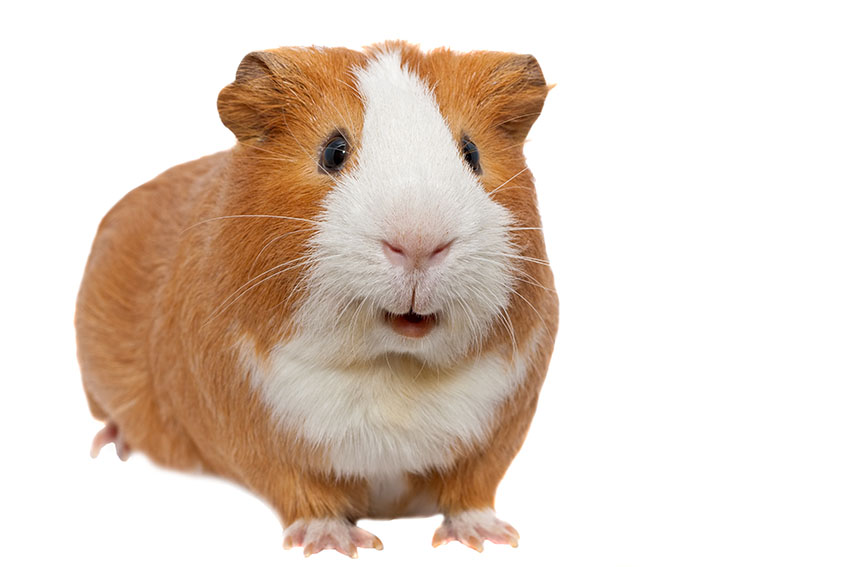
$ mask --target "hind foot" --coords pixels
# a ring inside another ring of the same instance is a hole
[[[124,439],[116,423],[108,419],[106,424],[95,436],[92,443],[91,452],[92,458],[96,458],[103,447],[110,443],[114,443],[118,457],[124,462],[128,459],[130,452],[130,447]]]
[[[286,528],[284,534],[284,548],[289,549],[293,547],[303,546],[305,557],[319,552],[326,549],[334,549],[345,555],[353,558],[357,558],[357,548],[373,548],[379,550],[383,549],[382,543],[376,536],[346,520],[337,518],[321,518],[323,519],[298,520]]]
[[[499,544],[506,544],[514,547],[518,547],[519,534],[511,525],[497,518],[493,510],[488,508],[473,510],[467,510],[458,514],[446,515],[442,524],[435,532],[432,544],[435,548],[451,541],[457,541],[479,552],[483,552],[483,542],[487,540]]]

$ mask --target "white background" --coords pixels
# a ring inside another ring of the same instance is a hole
[[[139,455],[122,464],[108,447],[97,461],[88,457],[89,441],[99,426],[87,413],[76,363],[72,318],[76,291],[98,220],[123,194],[170,166],[231,146],[233,137],[219,122],[214,101],[246,52],[283,45],[361,45],[392,38],[462,50],[491,49],[535,54],[554,89],[527,145],[562,305],[558,345],[529,439],[500,488],[496,510],[523,534],[518,550],[489,545],[482,555],[455,544],[432,551],[429,541],[439,518],[361,523],[384,540],[385,551],[362,551],[360,562],[377,565],[826,566],[850,565],[850,140],[850,19],[844,2],[611,2],[524,2],[317,3],[101,3],[7,4],[0,19],[2,186],[3,376],[0,396],[2,564],[173,565],[283,565],[303,562],[299,551],[283,552],[278,520],[266,505],[233,484],[158,470]],[[308,559],[315,566],[351,561],[330,551]]]

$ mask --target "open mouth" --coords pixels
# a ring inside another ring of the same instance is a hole
[[[385,319],[395,333],[408,338],[422,338],[429,334],[437,322],[437,318],[435,314],[429,314],[425,315],[416,313],[411,310],[407,313],[401,315],[385,312]]]

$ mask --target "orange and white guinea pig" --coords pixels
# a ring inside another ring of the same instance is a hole
[[[443,514],[433,545],[455,540],[481,551],[484,541],[517,545],[517,531],[493,513],[496,488],[526,436],[551,354],[557,325],[557,299],[546,257],[533,181],[522,152],[526,135],[541,111],[549,87],[532,56],[483,51],[460,54],[443,48],[426,53],[404,42],[391,42],[364,49],[282,48],[248,54],[218,98],[219,117],[238,139],[233,149],[174,167],[127,195],[102,219],[77,297],[76,328],[82,378],[92,414],[106,423],[93,442],[93,453],[113,441],[121,457],[138,450],[162,466],[220,475],[241,484],[267,501],[281,515],[285,547],[302,546],[306,555],[330,548],[355,557],[358,548],[382,548],[379,538],[356,526],[357,519]]]

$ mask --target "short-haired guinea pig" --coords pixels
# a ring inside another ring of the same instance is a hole
[[[522,151],[525,139],[549,91],[537,61],[532,56],[486,51],[459,53],[444,48],[428,52],[402,42],[389,42],[357,51],[341,48],[282,48],[248,54],[218,98],[219,117],[238,139],[233,149],[174,167],[124,196],[104,218],[95,238],[78,297],[75,322],[82,379],[92,415],[106,424],[93,440],[93,453],[113,441],[121,457],[138,450],[163,467],[212,473],[236,481],[266,500],[282,518],[284,547],[303,546],[305,555],[331,548],[355,557],[358,548],[382,548],[379,538],[356,526],[357,519],[443,514],[433,545],[455,540],[481,551],[483,541],[517,545],[517,530],[494,515],[494,492],[529,429],[553,347],[559,309],[544,246],[533,180]]]

